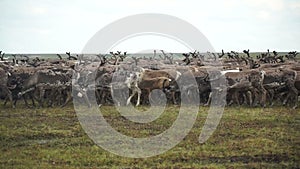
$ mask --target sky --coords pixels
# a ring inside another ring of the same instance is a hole
[[[249,49],[253,52],[267,51],[267,49],[281,51],[290,51],[295,50],[300,51],[300,0],[184,0],[109,0],[105,1],[97,0],[41,0],[37,1],[33,0],[0,0],[1,11],[0,20],[0,50],[6,53],[63,53],[67,51],[74,53],[80,53],[85,45],[93,35],[107,25],[117,20],[127,16],[146,13],[157,13],[171,15],[177,17],[186,21],[193,25],[205,35],[217,52],[223,49],[226,51],[241,51],[245,49]],[[131,52],[135,52],[150,49],[164,49],[171,52],[184,52],[188,49],[180,43],[168,38],[167,37],[149,36],[134,37],[123,42],[111,49]]]

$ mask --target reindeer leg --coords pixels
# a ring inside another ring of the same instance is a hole
[[[41,88],[43,89],[40,89],[39,101],[39,105],[42,109],[44,101],[45,89]]]
[[[10,95],[10,100],[12,108],[15,108],[15,105],[13,101],[12,95]]]
[[[257,107],[259,100],[259,93],[258,89],[255,89],[254,92],[254,97],[253,106],[256,107]]]
[[[137,88],[139,89],[137,89],[138,97],[137,101],[136,106],[139,106],[140,102],[141,93],[141,89]]]
[[[150,91],[147,93],[149,93],[148,96],[149,100],[148,98],[149,102],[149,106],[152,100],[153,101],[151,94],[150,96]]]
[[[173,91],[171,92],[173,103],[173,104],[177,105],[177,102],[175,96],[175,91]]]
[[[235,99],[234,99],[238,106],[239,108],[240,106],[239,95],[239,91],[235,91],[234,96]]]
[[[70,91],[67,92],[67,97],[64,104],[63,103],[61,107],[65,107],[72,99],[72,92]]]
[[[248,99],[247,99],[249,103],[250,108],[251,107],[253,103],[252,98],[252,92],[251,91],[247,91],[247,95],[246,93]]]
[[[247,94],[248,96],[247,91],[246,93],[242,93],[242,101],[241,99],[242,103],[243,104],[248,104],[248,101]]]
[[[269,96],[270,102],[269,100],[270,104],[271,108],[274,104],[273,100],[274,98],[274,90],[272,89],[273,90],[269,90],[268,94],[269,92]]]
[[[96,101],[98,105],[100,105],[102,100],[101,94],[101,90],[97,89],[95,91]]]
[[[298,90],[294,87],[296,86],[292,85],[290,86],[291,90],[290,88],[291,92],[288,93],[293,96],[295,96],[293,98],[295,99],[291,99],[295,102],[294,103],[293,109],[296,109],[298,105]]]
[[[13,104],[12,95],[11,91],[7,88],[4,88],[3,91],[6,95],[6,100],[5,98],[4,107],[6,104],[7,100],[9,100],[11,104],[12,108],[15,108]]]
[[[283,102],[283,105],[287,105],[287,102],[291,96],[292,94],[293,96],[293,92],[292,89],[288,88],[288,93]]]
[[[210,92],[209,97],[207,103],[203,106],[208,106],[210,104],[212,97],[212,92]]]
[[[15,108],[15,105],[13,104],[13,100],[11,91],[8,89],[8,97],[10,101],[12,108]]]
[[[27,108],[31,108],[30,107],[26,99],[26,95],[22,95],[23,100]]]
[[[7,106],[6,105],[8,101],[8,97],[6,97],[4,102],[3,105],[3,106]]]
[[[15,108],[18,100],[19,99],[14,99],[14,103],[13,101],[14,106]]]
[[[295,104],[293,108],[294,109],[296,109],[298,106],[298,90],[295,96]]]
[[[267,92],[264,88],[260,88],[261,93],[260,91],[261,95],[261,104],[263,107],[264,109],[266,106],[266,96]]]
[[[234,100],[233,95],[234,94],[228,94],[227,99],[228,97],[228,101],[227,105],[230,106],[234,103],[233,98]]]
[[[98,100],[98,104],[100,105],[104,104],[106,101],[106,100],[103,99],[105,98],[106,98],[106,94],[107,96],[106,92],[105,92],[101,90],[97,92],[98,94],[97,93],[98,97],[97,95]],[[103,102],[103,101],[104,100],[104,103]]]
[[[132,93],[128,99],[127,100],[126,106],[127,104],[128,106],[131,101],[131,99],[136,93],[137,92],[136,89],[133,89]]]
[[[85,100],[88,105],[89,108],[92,107],[91,102],[90,104],[87,94],[87,92],[85,91],[80,92],[82,93]]]
[[[33,92],[32,94],[31,92],[30,97],[32,104],[33,107],[37,107],[36,106],[34,99]]]

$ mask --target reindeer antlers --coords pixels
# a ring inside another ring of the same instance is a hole
[[[243,50],[243,53],[247,54],[247,57],[250,58],[250,55],[249,51],[251,50],[247,49],[249,50]]]
[[[55,54],[60,58],[58,59],[62,60],[62,56],[59,54]]]
[[[225,54],[223,49],[222,48],[222,53],[217,55],[220,57],[218,58],[222,58]]]
[[[78,59],[74,56],[71,56],[70,52],[66,52],[66,53],[69,57],[67,58],[70,60],[76,60]]]
[[[5,53],[4,52],[1,56],[2,51],[0,51],[0,57],[1,61],[4,61],[4,57]]]

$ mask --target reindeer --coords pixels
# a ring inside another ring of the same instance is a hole
[[[170,86],[170,83],[171,79],[164,77],[158,77],[154,78],[144,77],[143,71],[142,73],[135,72],[137,73],[131,74],[129,78],[127,78],[126,82],[125,82],[132,91],[132,93],[127,100],[127,105],[129,104],[131,100],[134,95],[138,94],[138,98],[137,101],[136,106],[139,106],[140,103],[141,91],[144,90],[146,91],[145,98],[149,98],[149,95],[152,90],[157,89],[164,89]]]
[[[291,60],[296,61],[296,57],[299,53],[296,51],[290,51],[292,52],[288,52],[288,54],[284,56],[289,60]]]
[[[274,96],[276,91],[280,91],[279,88],[284,89],[284,93],[280,94],[287,94],[283,102],[283,106],[284,105],[287,103],[288,99],[293,98],[294,104],[293,108],[295,109],[297,107],[297,103],[298,91],[296,87],[295,88],[295,84],[297,77],[297,72],[293,70],[289,69],[284,69],[280,68],[276,69],[268,68],[270,69],[262,69],[266,72],[265,77],[263,83],[265,85],[273,84],[275,83],[279,83],[279,85],[274,87],[268,87],[267,86],[269,95],[272,97]],[[269,101],[271,102],[270,104],[272,105],[272,100]]]
[[[14,109],[15,107],[15,105],[13,103],[12,94],[8,85],[7,86],[8,82],[8,76],[10,76],[10,73],[6,70],[1,67],[0,68],[0,89],[9,100],[11,103],[11,105]]]

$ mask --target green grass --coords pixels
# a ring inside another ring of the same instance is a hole
[[[61,168],[172,168],[290,168],[300,168],[300,114],[299,110],[292,110],[288,108],[277,107],[264,109],[260,108],[226,108],[220,123],[217,129],[205,144],[198,144],[198,139],[207,114],[208,108],[201,107],[198,116],[197,120],[193,128],[184,140],[175,147],[163,154],[148,158],[140,159],[136,159],[121,157],[110,153],[95,145],[91,139],[85,134],[78,121],[75,113],[71,105],[63,109],[58,108],[28,109],[20,107],[14,110],[1,106],[0,113],[0,147],[1,151],[0,160],[0,168],[50,168],[54,167]],[[141,137],[158,134],[170,127],[177,116],[178,107],[174,106],[168,106],[160,118],[148,124],[138,124],[128,121],[120,116],[113,107],[105,106],[101,108],[105,118],[116,130],[130,136]],[[138,108],[145,110],[145,107]]]

